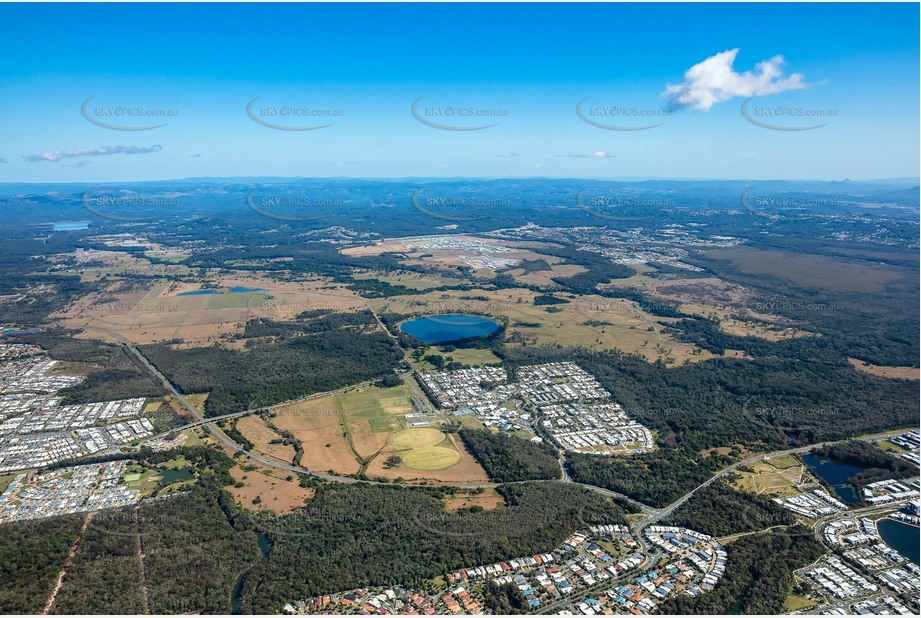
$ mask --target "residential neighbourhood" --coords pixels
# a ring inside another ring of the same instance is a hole
[[[910,610],[898,597],[903,594],[916,599],[921,591],[921,573],[918,566],[885,543],[879,532],[878,525],[881,520],[866,516],[858,517],[844,510],[817,522],[816,531],[830,551],[814,564],[797,572],[797,580],[806,584],[806,597],[819,604],[814,613],[826,615],[859,614],[911,614]],[[882,519],[901,520],[902,511],[887,511]],[[902,510],[916,511],[914,503],[903,497]],[[886,486],[894,482],[885,481],[871,485]],[[917,498],[917,491],[909,498]]]
[[[893,444],[901,448],[905,451],[899,454],[901,457],[917,465],[921,464],[921,432],[914,430],[905,433],[895,438],[888,440]]]
[[[453,371],[422,373],[420,379],[440,406],[458,416],[473,414],[486,427],[494,427],[503,431],[528,430],[536,436],[546,435],[563,450],[603,455],[648,450],[654,447],[653,436],[647,428],[630,418],[593,376],[572,362],[524,366],[517,369],[518,382],[509,382],[507,373],[503,369],[490,366]]]
[[[155,433],[152,422],[144,416],[146,399],[140,398],[67,405],[61,405],[60,390],[81,383],[82,377],[57,372],[58,361],[49,358],[36,346],[20,344],[0,344],[0,454],[0,472],[9,472],[45,466],[85,455],[114,450]]]
[[[561,614],[593,615],[600,614],[653,614],[658,603],[669,596],[679,594],[698,595],[713,588],[723,575],[726,567],[726,551],[712,537],[684,528],[652,525],[645,533],[645,541],[655,548],[647,555],[625,526],[599,525],[575,533],[553,552],[468,568],[445,574],[424,590],[401,586],[345,591],[292,602],[285,607],[286,614],[339,613],[343,614],[472,615],[484,613],[484,598],[489,585],[510,584],[518,588],[530,609],[535,611],[548,607]]]
[[[833,497],[823,489],[816,489],[809,492],[805,491],[790,497],[782,498],[773,498],[774,502],[793,512],[813,519],[839,511],[845,510],[847,506],[842,502]]]
[[[127,460],[61,468],[45,474],[25,473],[17,475],[0,497],[0,523],[40,518],[126,506],[139,502],[141,495],[140,491],[129,489],[124,480]]]

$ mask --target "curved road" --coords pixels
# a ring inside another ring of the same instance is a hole
[[[172,429],[168,433],[196,426],[205,426],[214,438],[233,450],[242,452],[252,459],[264,464],[290,472],[313,476],[324,480],[351,484],[361,482],[380,485],[391,485],[391,483],[370,480],[364,481],[350,477],[312,471],[302,467],[276,461],[254,453],[241,447],[217,428],[213,422],[217,420],[253,414],[257,409],[253,409],[212,418],[205,418],[151,362],[129,341],[118,333],[97,328],[91,328],[116,339],[130,351],[197,420],[187,425]],[[366,381],[331,391],[313,394],[303,398],[258,409],[271,409],[297,402],[321,397],[370,384],[374,381]],[[459,487],[469,489],[498,487],[497,482],[473,485],[462,485]],[[166,433],[148,438],[145,442]]]
[[[348,483],[366,482],[371,484],[386,485],[391,483],[376,481],[363,481],[350,477],[323,473],[269,459],[242,448],[214,425],[214,421],[252,414],[256,409],[206,419],[133,344],[120,334],[103,329],[86,327],[114,337],[129,350],[197,420],[187,425],[173,429],[166,433],[204,425],[215,438],[230,448],[242,452],[251,458],[264,464],[298,474],[308,475],[329,481]],[[642,535],[642,529],[670,515],[698,491],[710,485],[739,467],[766,458],[805,452],[817,447],[844,441],[840,440],[819,443],[756,455],[730,465],[720,471],[667,506],[659,508],[650,506],[623,494],[604,488],[583,483],[574,483],[603,495],[623,500],[635,505],[645,513],[644,517],[631,527],[631,532],[644,549],[648,549]],[[367,381],[336,390],[313,394],[300,399],[258,409],[271,409],[297,402],[325,396],[369,384],[374,381]],[[870,442],[897,436],[906,430],[881,433],[858,439]],[[498,482],[458,486],[467,489],[498,487]],[[565,460],[561,453],[562,482],[572,482],[565,470]],[[146,441],[166,434],[159,434],[145,440]]]

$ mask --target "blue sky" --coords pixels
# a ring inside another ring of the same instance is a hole
[[[334,176],[379,177],[434,176],[643,178],[868,179],[919,175],[919,6],[911,4],[606,5],[596,4],[215,5],[48,5],[2,4],[0,18],[7,28],[0,42],[0,119],[0,182],[117,181],[213,176]],[[111,114],[114,107],[173,110],[173,116],[133,117]],[[322,110],[320,116],[271,116],[271,108]],[[438,116],[446,107],[472,110],[487,117]],[[582,100],[584,118],[618,129],[658,126],[634,131],[602,129],[577,116],[576,106]],[[311,131],[277,130],[255,120],[288,127],[329,126]],[[423,122],[459,129],[496,124],[480,130],[443,130]],[[103,127],[137,128],[165,124],[151,130],[127,131]],[[740,107],[751,96],[745,119]],[[410,107],[421,98],[415,118]]]

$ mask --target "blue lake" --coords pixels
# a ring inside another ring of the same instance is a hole
[[[70,231],[87,229],[91,221],[65,221],[63,222],[53,223],[53,231]]]
[[[228,293],[221,290],[209,289],[203,289],[201,290],[196,290],[179,293],[177,296],[203,295],[222,294]],[[229,293],[246,293],[263,292],[268,290],[261,288],[255,288],[240,286],[235,286],[230,289]]]
[[[469,315],[449,314],[445,315],[429,316],[409,320],[400,326],[400,330],[428,344],[446,343],[490,334],[501,328],[498,323],[485,317]]]
[[[889,519],[882,519],[877,522],[877,528],[882,538],[886,544],[897,551],[914,564],[919,564],[919,541],[921,538],[921,529]]]
[[[853,486],[848,483],[847,479],[863,471],[863,468],[836,462],[832,460],[821,458],[809,453],[801,457],[802,461],[817,475],[832,487],[842,502],[849,505],[855,505],[860,502]]]

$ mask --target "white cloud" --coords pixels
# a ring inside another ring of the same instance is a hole
[[[618,155],[609,153],[603,150],[599,150],[591,153],[569,153],[557,155],[559,157],[589,158],[614,158]]]
[[[502,158],[511,158],[516,157],[521,155],[521,153],[509,151],[509,152],[504,153],[495,155],[495,157]]]
[[[163,149],[161,145],[155,145],[148,147],[114,145],[116,146],[83,147],[59,151],[51,151],[25,156],[24,159],[31,162],[37,162],[48,161],[55,162],[66,159],[117,154],[145,154],[154,152],[158,152]]]
[[[732,49],[714,55],[688,69],[684,75],[684,81],[676,85],[668,84],[663,94],[673,107],[689,107],[696,110],[707,111],[715,104],[726,101],[734,97],[746,97],[771,94],[808,87],[802,74],[796,73],[784,76],[782,68],[784,61],[783,57],[778,55],[756,64],[754,71],[738,73],[733,70],[733,64],[739,49]]]

